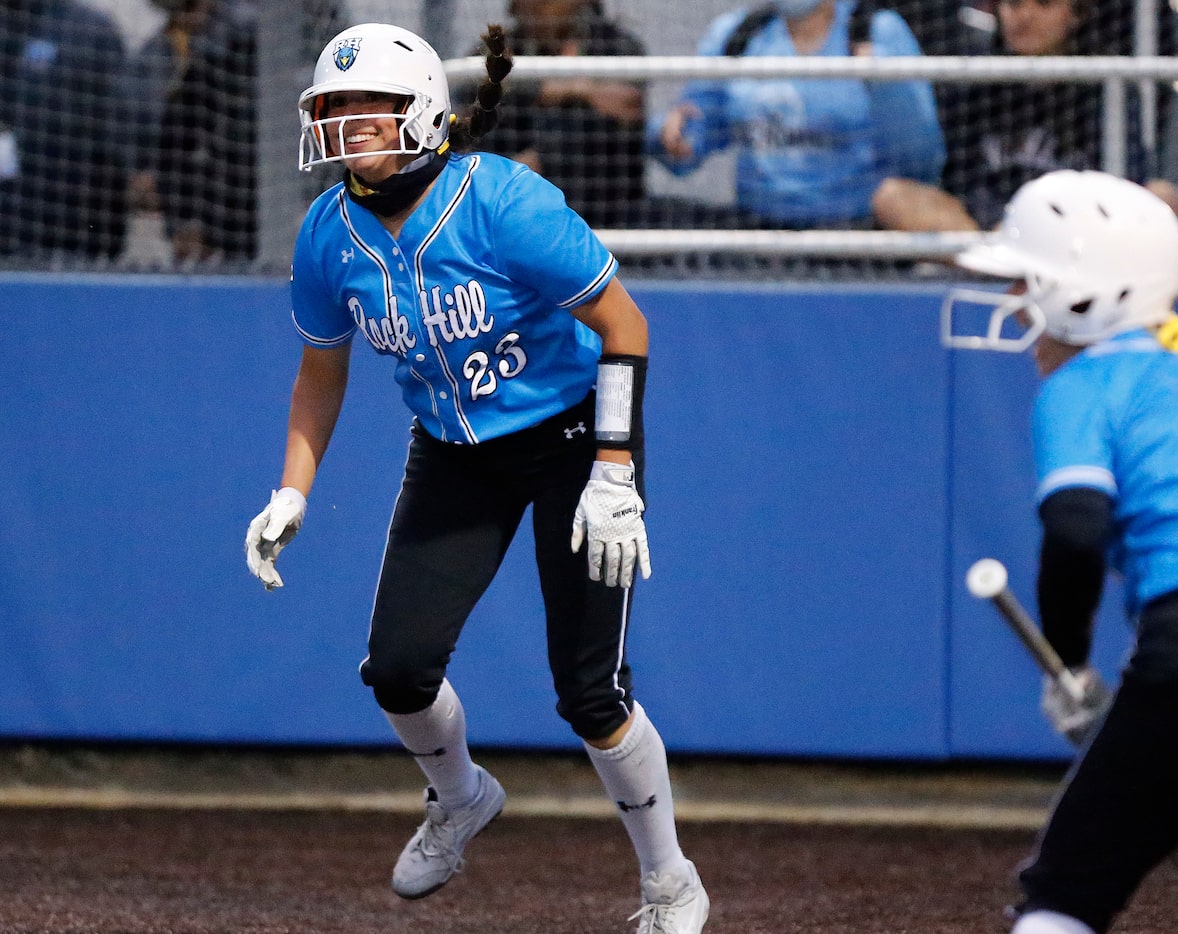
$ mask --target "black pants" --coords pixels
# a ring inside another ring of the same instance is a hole
[[[569,548],[574,514],[595,457],[593,394],[579,405],[524,431],[471,446],[436,441],[415,423],[401,491],[396,504],[373,611],[367,658],[360,671],[383,710],[400,714],[416,713],[433,703],[466,620],[498,570],[528,505],[532,505],[536,558],[546,615],[548,658],[558,698],[557,711],[584,740],[606,737],[625,722],[632,707],[630,670],[624,654],[632,590],[589,581],[585,549],[575,555]],[[500,673],[504,685],[510,682],[509,668]]]
[[[1027,899],[1021,911],[1052,910],[1078,918],[1099,933],[1107,931],[1149,872],[1178,846],[1178,593],[1171,593],[1147,606],[1142,615],[1136,649],[1103,725],[1070,771],[1033,858],[1019,876]]]

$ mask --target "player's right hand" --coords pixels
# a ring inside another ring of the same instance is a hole
[[[294,537],[301,526],[306,510],[306,499],[300,491],[292,487],[285,487],[273,492],[269,504],[249,525],[245,542],[246,559],[249,570],[262,581],[268,591],[284,586],[283,582],[275,567],[275,562],[280,552]]]
[[[1111,693],[1095,668],[1086,665],[1072,670],[1072,674],[1083,690],[1082,699],[1078,701],[1065,689],[1058,680],[1048,675],[1044,676],[1040,709],[1056,731],[1075,745],[1083,744],[1092,730],[1098,726],[1112,698]]]

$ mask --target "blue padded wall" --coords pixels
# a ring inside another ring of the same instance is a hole
[[[1027,599],[1036,541],[1026,419],[1033,382],[1028,359],[946,352],[938,344],[939,289],[641,283],[630,287],[652,324],[652,357],[647,399],[649,527],[655,576],[638,588],[630,646],[637,692],[674,752],[921,758],[1062,756],[1065,751],[1038,718],[1036,674],[989,609],[970,600],[960,583],[968,563],[985,553],[1005,559]],[[7,354],[0,376],[0,549],[0,736],[62,739],[307,744],[387,744],[392,734],[359,679],[372,594],[408,439],[408,418],[385,360],[358,344],[347,403],[299,536],[279,562],[287,587],[269,594],[246,572],[241,540],[279,478],[289,391],[299,354],[283,280],[11,276],[0,277],[0,316]],[[468,624],[449,673],[465,700],[473,743],[501,746],[577,747],[555,710],[543,647],[543,624],[526,522],[502,572]],[[1111,673],[1128,637],[1114,620],[1101,654]]]

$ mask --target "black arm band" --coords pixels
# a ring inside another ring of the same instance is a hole
[[[1087,662],[1091,649],[1094,617],[1101,598],[1106,568],[1105,547],[1112,524],[1112,501],[1104,492],[1087,488],[1068,488],[1052,494],[1039,506],[1044,533],[1041,549],[1038,592],[1041,623],[1045,636],[1070,668]]]
[[[595,437],[599,448],[634,451],[641,449],[644,443],[643,418],[643,404],[647,367],[647,357],[638,355],[604,354],[599,358],[596,397]]]

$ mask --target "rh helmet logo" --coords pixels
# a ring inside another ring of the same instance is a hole
[[[363,37],[352,37],[340,41],[335,48],[333,56],[336,66],[342,71],[349,69],[355,62],[359,52]]]

